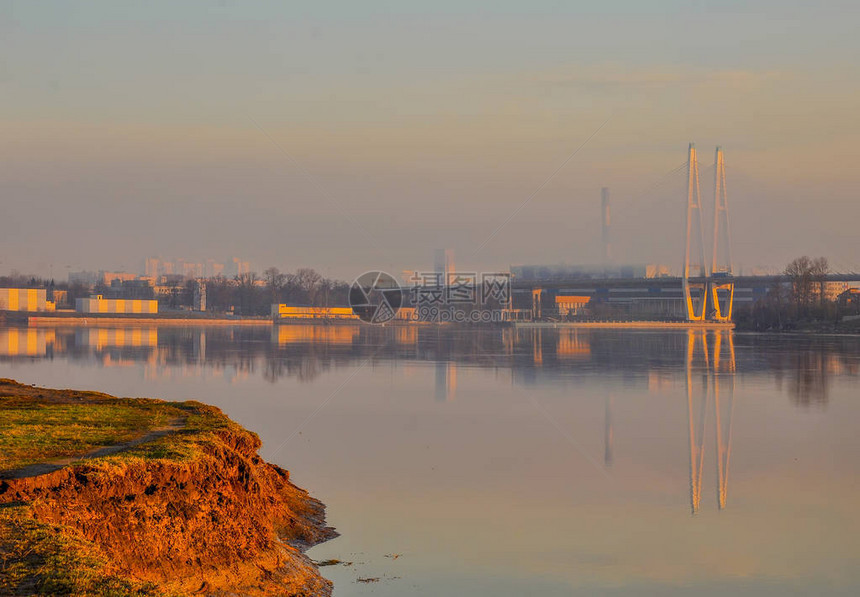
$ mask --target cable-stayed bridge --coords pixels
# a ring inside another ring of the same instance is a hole
[[[547,276],[513,276],[512,287],[515,292],[531,294],[532,314],[536,319],[551,306],[552,297],[573,295],[628,305],[630,313],[644,318],[671,319],[696,323],[700,322],[731,323],[735,304],[739,302],[751,302],[763,296],[773,286],[791,282],[791,278],[784,274],[735,276],[732,252],[724,154],[719,146],[714,152],[712,228],[706,240],[699,165],[695,146],[691,143],[688,148],[687,162],[669,172],[673,176],[686,169],[686,186],[685,207],[686,211],[684,257],[681,276],[640,277],[621,277],[591,273],[582,276],[575,273]],[[816,282],[860,282],[860,267],[843,267],[841,271],[816,278]],[[604,227],[605,260],[611,258],[606,227],[608,222],[608,192],[602,192]],[[710,254],[710,260],[706,255],[706,247]]]

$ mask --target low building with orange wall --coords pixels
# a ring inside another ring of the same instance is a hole
[[[27,312],[46,311],[46,289],[0,288],[0,311],[22,311]]]

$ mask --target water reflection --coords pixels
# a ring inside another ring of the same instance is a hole
[[[611,393],[607,392],[604,405],[604,465],[607,467],[611,466],[613,460],[612,451],[614,433],[612,423],[613,397]]]
[[[48,347],[53,345],[55,341],[54,330],[21,328],[10,328],[4,329],[0,328],[0,357],[44,357],[48,355]]]
[[[522,595],[712,594],[726,590],[745,595],[788,594],[800,576],[809,581],[792,594],[821,594],[822,583],[843,579],[849,595],[860,584],[854,560],[858,549],[856,431],[860,406],[854,398],[860,339],[845,337],[777,337],[720,333],[508,328],[482,329],[302,325],[267,328],[0,328],[0,374],[31,383],[91,388],[118,394],[206,400],[261,436],[265,457],[291,469],[297,481],[324,499],[342,538],[315,548],[312,558],[353,560],[355,567],[328,567],[339,597],[410,594],[504,596]],[[355,581],[358,576],[383,579],[369,587]],[[404,553],[396,562],[384,555]]]
[[[713,400],[717,490],[717,507],[721,510],[726,507],[728,488],[728,477],[731,451],[732,425],[734,416],[736,363],[733,333],[727,332],[713,333],[712,349],[709,353],[709,336],[704,332],[689,331],[686,358],[686,381],[690,458],[690,505],[692,514],[698,513],[701,503],[702,477],[704,468],[706,423],[711,395]],[[713,363],[708,357],[713,353]],[[695,383],[698,375],[700,383]]]
[[[362,363],[420,361],[434,363],[437,401],[446,402],[456,398],[458,368],[465,366],[508,370],[515,384],[552,383],[576,374],[612,373],[632,384],[645,384],[652,392],[671,385],[677,374],[686,370],[691,392],[697,382],[704,388],[695,392],[695,418],[692,430],[698,444],[703,409],[708,405],[707,391],[713,392],[715,405],[720,399],[719,392],[734,394],[734,375],[773,374],[795,405],[826,407],[832,378],[836,375],[858,376],[858,338],[794,337],[789,349],[782,346],[779,338],[718,332],[644,332],[601,330],[504,328],[475,330],[407,326],[383,328],[361,325],[284,325],[271,328],[218,327],[214,328],[134,327],[0,328],[0,360],[55,358],[95,362],[104,367],[143,366],[147,379],[197,374],[204,370],[236,379],[258,374],[272,383],[286,377],[309,383],[331,369]],[[612,461],[612,396],[606,395],[606,464]],[[746,354],[742,362],[735,362],[736,346]],[[731,406],[734,398],[722,401]]]
[[[437,361],[435,365],[435,396],[437,401],[446,402],[452,401],[456,397],[457,374],[457,365],[449,361]]]
[[[776,345],[778,338],[709,331],[668,333],[538,328],[505,328],[478,330],[412,327],[381,328],[361,325],[287,325],[270,328],[176,328],[170,327],[0,328],[0,360],[55,358],[94,362],[103,367],[143,367],[145,380],[196,376],[208,370],[234,381],[259,374],[272,384],[285,377],[308,383],[331,369],[360,363],[424,361],[434,365],[434,400],[444,403],[457,399],[458,367],[477,367],[508,371],[513,385],[560,384],[574,375],[611,375],[653,393],[667,391],[682,374],[686,388],[689,447],[689,485],[691,513],[700,511],[708,435],[713,433],[717,509],[727,506],[737,375],[772,375],[797,406],[826,406],[832,377],[836,375],[858,376],[857,338],[795,338],[790,349]],[[607,387],[603,401],[603,463],[608,469],[614,462],[613,392]],[[744,351],[746,358],[738,362],[735,350]]]

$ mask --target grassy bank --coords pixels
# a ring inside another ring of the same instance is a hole
[[[136,595],[245,594],[243,587],[255,587],[249,594],[327,595],[331,588],[306,558],[289,544],[308,545],[329,538],[333,532],[324,526],[323,505],[289,482],[288,472],[262,461],[256,453],[261,443],[256,435],[240,427],[216,408],[197,402],[168,402],[151,399],[124,399],[98,393],[38,388],[0,379],[0,595],[87,595],[97,597]]]
[[[181,410],[173,407],[149,405],[131,406],[116,404],[53,404],[12,397],[0,397],[0,470],[16,469],[35,463],[86,454],[100,447],[128,442],[150,429],[164,425],[172,418],[180,416]]]
[[[211,440],[205,434],[222,429],[236,429],[240,428],[215,408],[196,402],[169,402],[144,398],[132,399],[118,398],[101,393],[46,389],[22,385],[7,379],[0,379],[0,479],[15,470],[32,464],[91,455],[100,448],[111,446],[126,448],[102,459],[119,460],[165,458],[179,460],[188,459],[195,454],[194,447]],[[126,445],[170,424],[182,422],[182,433],[169,434],[134,446]]]

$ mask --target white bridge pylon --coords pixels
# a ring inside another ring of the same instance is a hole
[[[709,314],[711,319],[718,321],[730,321],[732,316],[734,289],[734,285],[731,281],[733,270],[725,176],[725,167],[722,149],[717,147],[715,153],[714,206],[713,229],[713,240],[711,274],[710,293],[709,298],[711,302]]]
[[[687,320],[692,321],[704,321],[706,313],[707,292],[706,283],[690,283],[691,269],[695,277],[704,278],[708,276],[704,250],[701,197],[700,193],[698,167],[695,145],[690,143],[688,151],[687,176],[688,181],[687,188],[686,234],[683,286]]]
[[[734,285],[732,281],[733,271],[731,253],[728,208],[725,179],[725,169],[723,153],[720,147],[716,148],[715,157],[713,238],[711,269],[709,273],[705,254],[703,220],[697,156],[694,143],[690,143],[688,150],[686,208],[686,233],[683,278],[683,291],[687,321],[716,321],[727,322],[732,320]]]

